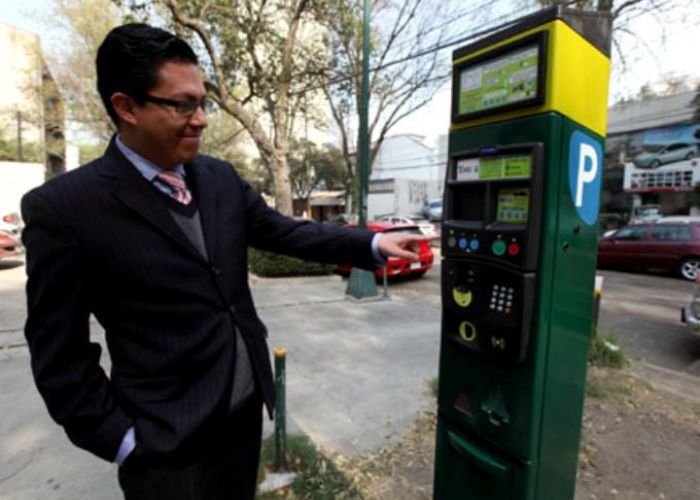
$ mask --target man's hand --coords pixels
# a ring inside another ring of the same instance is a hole
[[[429,237],[413,234],[396,232],[398,233],[381,233],[378,243],[378,250],[385,258],[396,257],[406,259],[414,262],[419,260],[418,247],[419,242],[424,241],[428,242],[438,238],[438,236],[433,237]]]

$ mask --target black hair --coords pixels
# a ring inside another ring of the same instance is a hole
[[[126,94],[137,100],[158,84],[158,72],[163,63],[173,61],[198,64],[198,59],[191,47],[182,39],[164,30],[140,23],[130,23],[115,28],[110,31],[98,49],[96,58],[97,88],[104,105],[111,119],[118,126],[118,116],[113,108],[110,99],[114,93],[119,92]]]

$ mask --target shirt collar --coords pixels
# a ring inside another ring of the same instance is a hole
[[[120,134],[117,134],[115,141],[117,147],[122,153],[149,182],[153,182],[158,174],[166,170],[140,155],[136,152],[124,144],[121,140]],[[184,178],[186,174],[183,164],[181,162],[172,169]]]

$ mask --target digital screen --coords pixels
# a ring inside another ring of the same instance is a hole
[[[529,208],[529,188],[503,188],[498,191],[497,204],[497,222],[516,224],[523,224],[527,223]]]
[[[534,43],[503,55],[466,68],[459,74],[458,115],[470,114],[510,105],[537,98],[538,92],[538,76],[539,54],[538,44]]]
[[[520,155],[486,156],[465,158],[457,160],[455,168],[455,180],[460,181],[494,180],[503,179],[530,178],[532,169],[532,157],[530,154]]]

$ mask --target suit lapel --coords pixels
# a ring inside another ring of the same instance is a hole
[[[129,161],[123,156],[114,143],[113,139],[104,156],[106,167],[104,176],[112,179],[115,184],[111,195],[128,208],[132,210],[153,226],[156,230],[183,248],[199,260],[204,261],[202,257],[168,212],[166,204],[159,198],[162,194],[157,192]]]

